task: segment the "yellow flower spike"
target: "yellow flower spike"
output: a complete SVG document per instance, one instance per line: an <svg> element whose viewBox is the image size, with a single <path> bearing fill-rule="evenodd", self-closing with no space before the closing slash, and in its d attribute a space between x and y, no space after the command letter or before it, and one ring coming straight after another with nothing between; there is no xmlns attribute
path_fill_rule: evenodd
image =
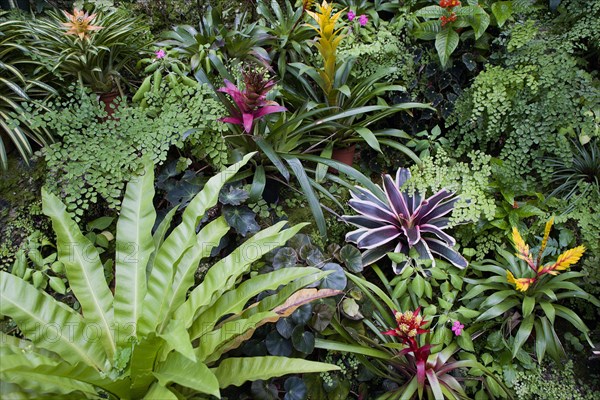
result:
<svg viewBox="0 0 600 400"><path fill-rule="evenodd" d="M554 220L554 216L546 223L544 231L544 236L542 241L537 259L536 265L539 265L541 261L542 256L547 244L549 237L550 232L553 225Z"/></svg>
<svg viewBox="0 0 600 400"><path fill-rule="evenodd" d="M527 262L531 268L535 271L537 269L533 261L533 259L530 253L529 247L524 241L516 227L513 227L512 234L512 239L514 244L517 251L517 257Z"/></svg>
<svg viewBox="0 0 600 400"><path fill-rule="evenodd" d="M557 275L559 271L565 270L569 268L573 264L577 263L582 256L586 249L585 246L581 245L572 249L567 250L558 257L557 261L553 264L549 264L545 266L541 266L538 270L538 274L547 273L553 275Z"/></svg>
<svg viewBox="0 0 600 400"><path fill-rule="evenodd" d="M523 292L527 291L530 286L530 285L534 283L536 279L534 278L522 278L516 279L512 273L511 271L507 270L507 279L508 283L514 284L516 289Z"/></svg>
<svg viewBox="0 0 600 400"><path fill-rule="evenodd" d="M321 5L317 5L317 12L305 11L318 25L318 29L311 25L307 25L318 31L319 39L315 44L323 60L323 69L318 72L323 82L320 84L322 89L330 102L333 102L336 94L332 92L337 64L336 50L344 35L341 34L341 29L335 30L336 23L341 16L345 9L333 14L333 5L324 0Z"/></svg>

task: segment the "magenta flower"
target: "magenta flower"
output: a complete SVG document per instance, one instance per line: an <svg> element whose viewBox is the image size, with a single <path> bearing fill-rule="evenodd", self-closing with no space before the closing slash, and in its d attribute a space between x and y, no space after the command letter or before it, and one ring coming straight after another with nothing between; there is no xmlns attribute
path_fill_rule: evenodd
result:
<svg viewBox="0 0 600 400"><path fill-rule="evenodd" d="M458 320L453 323L452 330L456 336L460 336L464 327L465 326L458 321Z"/></svg>
<svg viewBox="0 0 600 400"><path fill-rule="evenodd" d="M366 26L366 25L368 22L368 17L364 14L359 17L359 22L362 27Z"/></svg>
<svg viewBox="0 0 600 400"><path fill-rule="evenodd" d="M351 9L349 12L348 10L347 17L348 21L353 21L356 16L355 11L354 13Z"/></svg>
<svg viewBox="0 0 600 400"><path fill-rule="evenodd" d="M246 133L251 133L254 120L269 114L286 111L285 107L279 105L275 102L266 100L266 94L276 83L271 80L265 80L263 75L257 73L247 72L243 72L245 84L245 90L240 90L228 80L224 79L225 87L218 89L218 91L229 94L232 98L237 107L231 116L221 118L220 121L243 126Z"/></svg>
<svg viewBox="0 0 600 400"><path fill-rule="evenodd" d="M157 59L161 59L165 57L166 56L166 52L162 49L158 49L160 50L155 51L155 54Z"/></svg>

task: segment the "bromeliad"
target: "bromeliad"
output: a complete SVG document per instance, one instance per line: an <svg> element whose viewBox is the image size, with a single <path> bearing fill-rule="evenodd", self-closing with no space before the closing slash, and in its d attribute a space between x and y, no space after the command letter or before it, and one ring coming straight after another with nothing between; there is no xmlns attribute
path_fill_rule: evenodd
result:
<svg viewBox="0 0 600 400"><path fill-rule="evenodd" d="M275 84L274 80L265 79L264 75L252 70L244 70L242 74L245 88L241 90L232 83L226 79L224 80L225 86L217 90L231 96L237 107L230 116L222 118L221 121L238 125L242 125L246 133L251 133L254 121L266 115L274 113L286 111L287 109L273 101L266 100L266 94L272 89Z"/></svg>
<svg viewBox="0 0 600 400"><path fill-rule="evenodd" d="M341 32L341 29L335 30L336 23L346 9L344 9L333 14L333 6L324 0L320 6L317 6L318 12L306 11L308 15L317 22L318 28L309 25L319 33L319 39L315 44L323 60L323 69L318 72L322 80L320 83L321 88L331 104L335 103L334 83L337 66L337 48L344 36Z"/></svg>
<svg viewBox="0 0 600 400"><path fill-rule="evenodd" d="M89 32L99 30L104 28L100 26L91 25L95 18L96 18L96 14L92 14L90 15L82 10L78 10L78 9L74 7L73 14L68 13L67 11L63 11L64 15L68 18L69 21L62 24L68 28L70 28L64 33L67 35L76 35L82 40L87 37Z"/></svg>
<svg viewBox="0 0 600 400"><path fill-rule="evenodd" d="M527 291L533 284L539 280L543 274L556 275L561 271L568 269L572 265L578 262L586 249L583 245L568 250L561 254L555 262L542 265L543 254L547 244L554 219L552 217L546 224L544 234L540 248L536 258L534 259L528 246L523 239L516 227L513 227L512 234L512 238L516 251L516 256L526 262L530 269L534 272L535 276L516 278L510 270L506 271L508 282L515 285L516 289L523 292Z"/></svg>
<svg viewBox="0 0 600 400"><path fill-rule="evenodd" d="M368 190L357 186L348 205L362 215L352 216L344 216L342 219L360 228L346 234L346 240L357 244L359 248L367 250L363 255L363 261L365 265L373 263L389 252L408 254L410 249L414 248L422 259L430 259L435 267L434 254L442 257L461 269L467 266L467 262L453 247L456 243L453 237L443 231L448 225L448 218L444 217L452 211L455 203L459 198L445 188L425 200L417 192L412 195L406 192L401 192L401 188L411 176L408 169L400 168L397 172L395 181L389 174L383 177L383 191L386 200L384 201ZM407 263L406 261L399 264L393 263L394 272L400 274Z"/></svg>

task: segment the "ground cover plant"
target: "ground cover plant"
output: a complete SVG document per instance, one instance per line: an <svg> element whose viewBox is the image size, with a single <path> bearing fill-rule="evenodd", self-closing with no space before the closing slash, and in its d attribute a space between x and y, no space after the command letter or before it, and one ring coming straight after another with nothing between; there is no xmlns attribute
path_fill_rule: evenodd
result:
<svg viewBox="0 0 600 400"><path fill-rule="evenodd" d="M35 0L1 3L0 26L0 398L340 400L345 399L592 399L600 390L600 174L600 2L579 0L337 0L176 1L108 0L63 1Z"/></svg>

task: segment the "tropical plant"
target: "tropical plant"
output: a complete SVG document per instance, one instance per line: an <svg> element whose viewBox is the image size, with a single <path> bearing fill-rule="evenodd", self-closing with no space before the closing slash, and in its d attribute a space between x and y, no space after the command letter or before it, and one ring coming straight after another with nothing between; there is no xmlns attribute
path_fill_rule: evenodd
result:
<svg viewBox="0 0 600 400"><path fill-rule="evenodd" d="M596 138L585 144L575 140L573 142L574 151L571 160L567 161L556 159L549 160L548 164L554 169L551 179L550 184L555 187L549 196L561 197L570 201L569 209L571 209L590 191L600 191L600 147Z"/></svg>
<svg viewBox="0 0 600 400"><path fill-rule="evenodd" d="M225 86L217 90L230 95L238 109L234 109L232 115L222 119L223 122L230 123L243 126L244 130L247 134L251 134L255 119L258 119L269 114L287 111L285 107L279 105L274 101L270 100L266 100L267 93L272 89L275 84L274 80L265 79L265 76L259 73L255 70L250 69L243 71L242 75L244 82L244 89L240 90L234 84L227 80L224 81Z"/></svg>
<svg viewBox="0 0 600 400"><path fill-rule="evenodd" d="M23 160L28 163L33 151L29 138L40 146L45 146L53 141L52 135L44 129L33 129L24 121L13 123L13 118L24 112L20 103L32 100L34 98L42 98L56 93L55 89L43 81L44 74L35 74L32 67L40 65L31 59L31 48L21 43L22 38L27 30L25 22L15 19L6 19L6 13L0 12L0 134L0 166L5 170L8 164L5 140L10 140L15 146Z"/></svg>
<svg viewBox="0 0 600 400"><path fill-rule="evenodd" d="M556 260L546 264L543 263L553 221L551 218L546 224L543 238L535 256L515 227L512 232L513 243L517 252L516 257L503 249L497 248L498 260L485 260L480 263L472 263L472 268L480 273L492 273L491 277L464 280L472 286L463 300L468 308L485 310L477 317L476 322L491 320L505 313L509 316L503 319L503 325L508 321L518 321L519 328L515 335L512 350L513 358L535 331L535 349L537 360L541 363L546 352L558 362L566 355L555 328L556 316L570 323L586 337L591 347L594 347L588 335L589 330L581 319L570 309L558 303L563 299L580 298L588 301L598 307L600 302L577 285L576 280L585 275L581 272L571 271L563 272L579 261L585 250L585 246L579 246L564 252L558 256ZM517 326L513 323L508 328L509 332Z"/></svg>
<svg viewBox="0 0 600 400"><path fill-rule="evenodd" d="M408 255L410 250L414 248L422 259L430 259L435 267L435 255L442 257L461 269L467 266L467 262L453 247L457 242L443 230L448 226L448 218L443 217L452 211L458 198L450 191L443 189L427 199L423 199L419 193L402 192L401 188L411 176L409 169L399 168L394 179L389 175L383 175L383 185L375 192L357 186L348 205L361 215L346 216L342 219L360 228L346 234L346 240L356 244L361 249L367 250L363 255L363 263L369 264L379 260L389 252L399 253ZM408 261L397 263L393 260L394 273L401 274Z"/></svg>
<svg viewBox="0 0 600 400"><path fill-rule="evenodd" d="M335 332L335 339L316 339L315 347L332 351L349 352L356 354L359 360L371 373L395 383L392 390L387 390L376 399L381 400L424 398L438 400L447 399L469 399L459 380L470 379L494 382L497 386L496 394L511 397L508 388L486 368L472 357L454 358L460 348L456 342L446 345L438 333L445 329L443 323L427 320L420 314L420 310L401 312L397 299L364 278L348 273L347 277L372 303L374 307L372 318L364 321L364 325L377 339L372 339L363 332L355 330L351 325L342 323L337 317L332 320L331 325ZM484 374L479 377L462 374L461 379L456 379L460 369L476 369ZM455 324L453 330L455 335L471 336L462 330L463 326ZM379 270L378 275L382 276Z"/></svg>
<svg viewBox="0 0 600 400"><path fill-rule="evenodd" d="M61 79L76 79L79 84L86 86L99 93L110 92L118 88L122 96L124 94L119 82L123 79L122 70L133 72L133 65L151 42L147 27L139 16L132 16L125 10L113 9L89 15L80 10L75 9L71 15L67 12L48 11L47 15L34 18L29 21L27 35L31 40L35 56L47 65L47 68Z"/></svg>
<svg viewBox="0 0 600 400"><path fill-rule="evenodd" d="M418 162L418 158L405 146L397 142L397 138L411 139L405 133L397 129L383 129L373 132L370 128L383 119L395 113L420 108L432 108L425 104L408 102L390 105L382 98L385 94L395 91L406 91L403 86L379 82L385 77L396 72L396 67L385 68L360 79L354 79L351 73L355 60L351 57L342 62L338 58L337 49L345 35L342 31L344 27L337 28L342 11L334 12L333 5L324 0L316 12L306 11L318 25L310 26L319 34L316 43L323 67L314 67L301 62L291 63L288 67L291 77L283 85L285 99L299 109L305 106L308 98L312 108L329 108L329 116L340 115L344 116L333 126L319 126L310 135L316 138L317 146L324 144L328 147L323 153L323 157L330 157L333 146L344 147L363 140L376 151L381 151L380 142L405 153ZM315 84L321 90L315 90Z"/></svg>
<svg viewBox="0 0 600 400"><path fill-rule="evenodd" d="M217 8L208 7L207 11L203 14L197 29L189 25L178 25L171 30L163 33L161 41L156 45L178 53L190 61L192 72L210 74L217 71L213 66L213 60L217 59L223 62L252 62L262 64L268 64L270 59L268 54L263 47L270 37L264 28L256 22L248 23L249 17L247 13L237 14L233 26L227 26L222 19L222 12Z"/></svg>
<svg viewBox="0 0 600 400"><path fill-rule="evenodd" d="M412 34L419 39L428 40L435 40L435 47L442 66L446 66L452 54L458 46L460 39L458 31L469 26L473 29L469 33L477 40L482 38L491 22L490 16L482 6L476 2L468 1L469 5L463 6L459 0L440 0L438 5L425 6L414 13L417 18L424 18L423 22L416 22ZM499 26L503 25L512 14L512 1L498 1L491 5L491 10ZM467 33L462 33L463 39Z"/></svg>
<svg viewBox="0 0 600 400"><path fill-rule="evenodd" d="M304 0L301 7L294 7L290 0L286 0L280 5L278 1L259 0L257 3L257 13L263 18L262 23L267 29L267 31L270 36L269 42L271 49L269 52L273 65L276 65L278 74L281 79L285 77L287 65L292 62L298 62L311 56L309 45L309 40L312 39L314 32L310 27L302 23L305 14L313 1Z"/></svg>
<svg viewBox="0 0 600 400"><path fill-rule="evenodd" d="M15 276L0 272L0 313L15 320L26 340L1 334L1 378L34 395L105 397L117 399L146 398L176 399L185 390L220 397L220 388L289 373L324 371L337 368L328 364L279 357L221 358L226 352L239 346L261 325L289 315L300 306L312 300L337 294L336 290L301 289L328 274L312 268L288 268L236 283L263 254L283 244L302 228L302 224L285 230L283 221L258 233L213 265L198 286L191 290L199 261L208 256L230 229L222 216L202 225L197 234L197 227L202 218L217 202L220 189L255 154L249 154L241 161L210 179L183 212L181 223L167 236L176 208L171 210L151 235L156 213L153 206L154 178L152 163L148 162L142 175L129 182L117 226L114 289L107 284L97 249L84 237L59 198L43 190L43 210L52 220L57 237L58 258L64 265L69 284L83 311L83 315L64 305ZM282 285L282 289L246 308L246 304L262 292L278 289Z"/></svg>

